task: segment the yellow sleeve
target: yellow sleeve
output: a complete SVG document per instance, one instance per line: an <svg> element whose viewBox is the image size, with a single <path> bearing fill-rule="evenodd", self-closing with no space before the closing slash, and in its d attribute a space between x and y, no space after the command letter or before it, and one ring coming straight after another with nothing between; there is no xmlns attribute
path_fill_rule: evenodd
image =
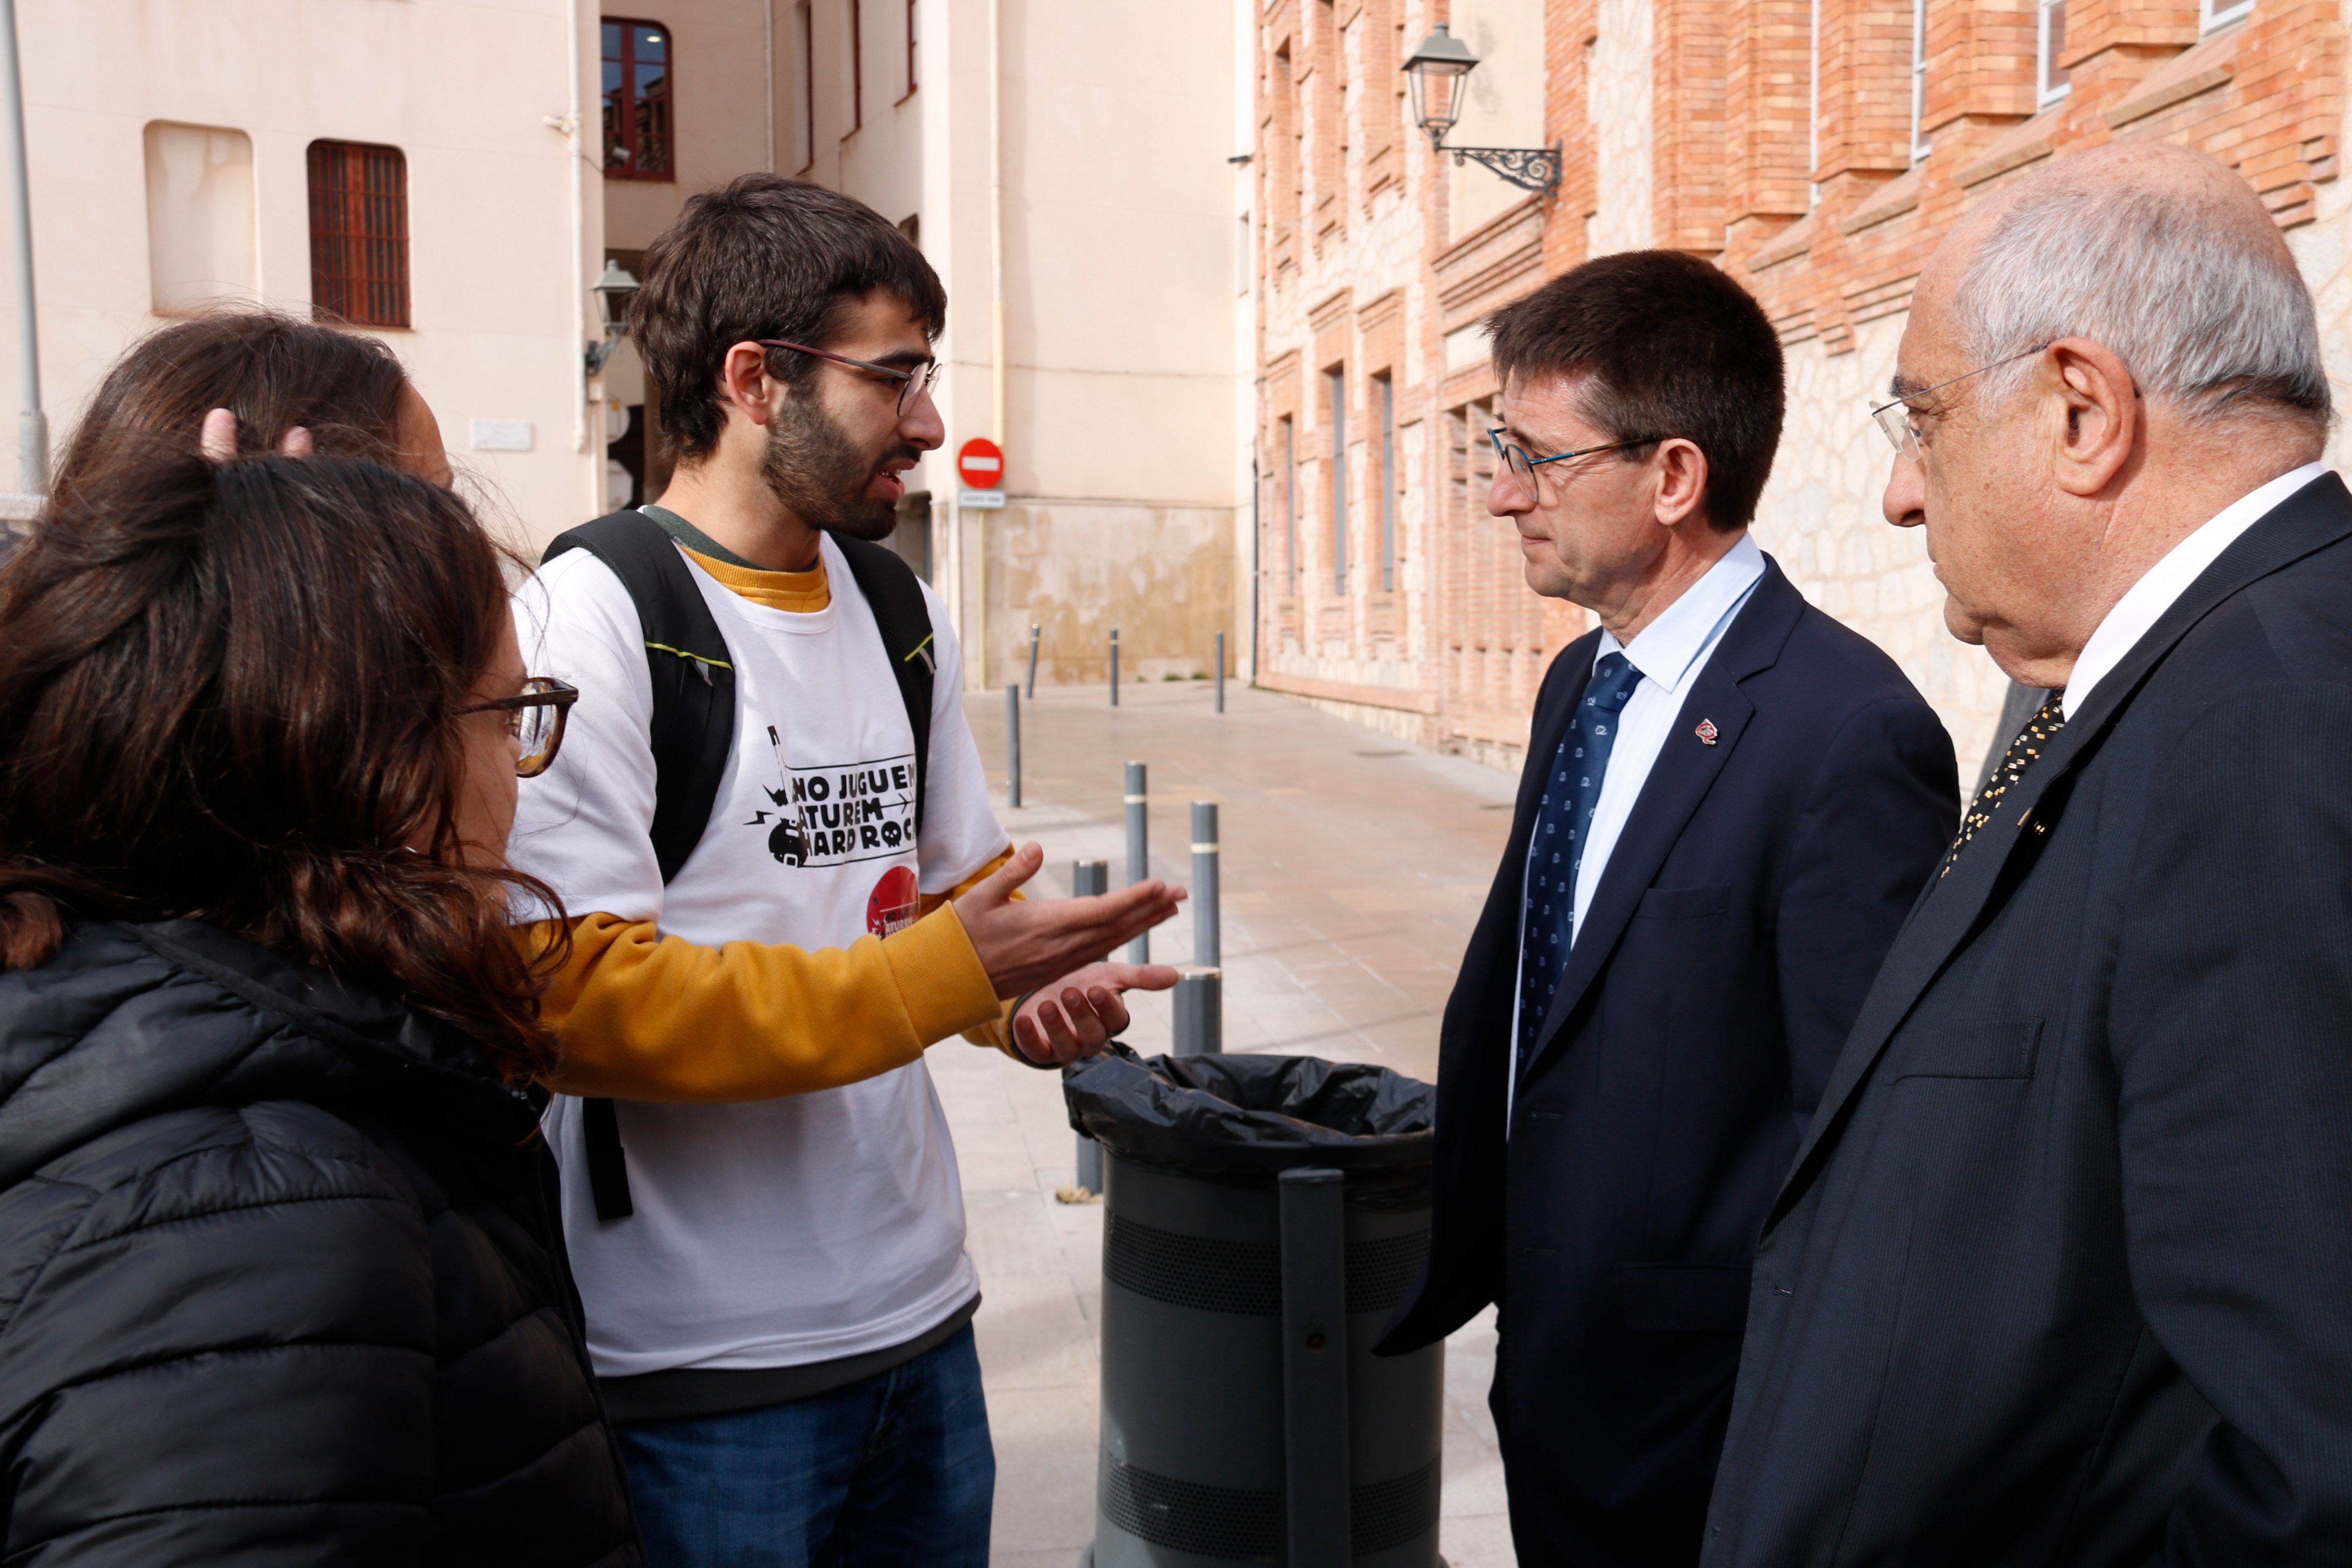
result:
<svg viewBox="0 0 2352 1568"><path fill-rule="evenodd" d="M661 933L653 921L634 922L599 912L572 921L569 954L541 998L541 1015L557 1032L561 1056L546 1087L572 1095L683 1102L740 1102L807 1093L865 1080L914 1061L930 1045L957 1033L1026 1061L1010 1042L1010 1002L999 999L950 901L1001 865L1009 850L947 894L926 898L923 918L885 940L866 936L845 948L813 949L733 942L715 949ZM521 933L531 951L543 951L551 933L541 924Z"/></svg>

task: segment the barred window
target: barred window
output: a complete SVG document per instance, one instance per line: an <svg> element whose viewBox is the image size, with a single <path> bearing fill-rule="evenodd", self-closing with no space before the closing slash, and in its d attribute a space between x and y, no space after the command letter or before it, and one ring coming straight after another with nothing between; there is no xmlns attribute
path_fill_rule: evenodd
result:
<svg viewBox="0 0 2352 1568"><path fill-rule="evenodd" d="M404 155L398 147L323 141L312 142L308 150L312 304L315 315L357 325L402 328L410 326Z"/></svg>
<svg viewBox="0 0 2352 1568"><path fill-rule="evenodd" d="M607 178L670 182L675 179L673 151L671 72L672 38L668 28L659 22L609 17L602 23L604 166Z"/></svg>

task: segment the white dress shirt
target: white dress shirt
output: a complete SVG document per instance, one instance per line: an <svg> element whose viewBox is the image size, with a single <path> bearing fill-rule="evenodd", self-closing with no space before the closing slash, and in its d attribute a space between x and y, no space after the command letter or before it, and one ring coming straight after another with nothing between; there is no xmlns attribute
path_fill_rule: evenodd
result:
<svg viewBox="0 0 2352 1568"><path fill-rule="evenodd" d="M2098 625L2076 659L2062 700L2063 714L2070 718L2079 713L2093 691L2214 561L2257 521L2327 470L2324 462L2313 461L2277 477L2227 507L2209 521L2179 542L2123 595Z"/></svg>
<svg viewBox="0 0 2352 1568"><path fill-rule="evenodd" d="M1642 676L1622 713L1591 824L1583 838L1574 889L1570 942L1580 928L1613 850L1676 720L1688 690L1765 572L1764 558L1753 537L1744 533L1730 550L1627 645L1604 629L1594 661L1621 651Z"/></svg>

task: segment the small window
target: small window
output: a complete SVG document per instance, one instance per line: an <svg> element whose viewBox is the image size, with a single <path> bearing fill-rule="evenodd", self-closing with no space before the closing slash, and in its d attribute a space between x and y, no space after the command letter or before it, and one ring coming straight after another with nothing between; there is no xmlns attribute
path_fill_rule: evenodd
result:
<svg viewBox="0 0 2352 1568"><path fill-rule="evenodd" d="M2200 0L2200 31L2210 32L2242 18L2251 13L2254 0Z"/></svg>
<svg viewBox="0 0 2352 1568"><path fill-rule="evenodd" d="M814 164L816 135L814 54L813 16L810 0L801 0L796 8L797 29L800 45L801 93L803 124L803 156L800 166L803 171Z"/></svg>
<svg viewBox="0 0 2352 1568"><path fill-rule="evenodd" d="M159 316L193 312L217 300L257 298L255 187L251 142L242 131L156 121L143 129L152 306Z"/></svg>
<svg viewBox="0 0 2352 1568"><path fill-rule="evenodd" d="M610 17L603 22L603 102L605 174L610 178L671 182L674 178L671 59L673 42L669 30L660 23Z"/></svg>
<svg viewBox="0 0 2352 1568"><path fill-rule="evenodd" d="M1395 591L1396 538L1396 454L1392 375L1384 373L1373 378L1380 417L1380 475L1381 488L1380 519L1382 592Z"/></svg>
<svg viewBox="0 0 2352 1568"><path fill-rule="evenodd" d="M1927 67L1927 0L1913 0L1911 54L1910 119L1910 161L1914 165L1927 157L1931 150L1925 125Z"/></svg>
<svg viewBox="0 0 2352 1568"><path fill-rule="evenodd" d="M410 327L404 155L394 147L319 140L308 147L312 305L316 315L358 325L397 328Z"/></svg>
<svg viewBox="0 0 2352 1568"><path fill-rule="evenodd" d="M862 0L849 0L847 13L850 49L850 65L851 132L862 129L863 90Z"/></svg>
<svg viewBox="0 0 2352 1568"><path fill-rule="evenodd" d="M1297 471L1294 420L1286 416L1280 421L1282 455L1283 519L1285 532L1285 564L1287 593L1296 595L1298 589L1298 542L1297 492Z"/></svg>
<svg viewBox="0 0 2352 1568"><path fill-rule="evenodd" d="M1347 592L1348 548L1346 392L1344 367L1335 367L1325 374L1331 442L1328 483L1331 500L1332 552L1332 578L1334 594L1343 595Z"/></svg>
<svg viewBox="0 0 2352 1568"><path fill-rule="evenodd" d="M2038 104L2044 109L2065 98L2070 87L2070 71L2060 63L2064 49L2066 0L2039 0L2038 74Z"/></svg>

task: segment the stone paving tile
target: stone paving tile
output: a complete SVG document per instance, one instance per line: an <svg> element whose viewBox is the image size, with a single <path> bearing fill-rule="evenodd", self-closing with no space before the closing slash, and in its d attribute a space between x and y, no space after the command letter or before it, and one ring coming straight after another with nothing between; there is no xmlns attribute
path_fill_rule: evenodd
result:
<svg viewBox="0 0 2352 1568"><path fill-rule="evenodd" d="M1024 807L1003 808L1003 693L972 693L966 704L1009 831L1044 843L1048 858L1032 896L1066 896L1072 859L1103 858L1124 882L1123 762L1149 763L1153 874L1189 881L1189 802L1220 802L1226 1048L1374 1061L1424 1079L1434 1075L1438 1018L1507 830L1513 780L1471 763L1396 749L1286 699L1229 685L1227 714L1213 714L1207 682L1129 688L1114 713L1099 688L1044 689L1024 709ZM1073 1568L1093 1531L1102 1206L1055 1201L1075 1178L1076 1149L1055 1074L1027 1069L996 1054L950 1042L930 1053L929 1065L955 1138L982 1306L975 1323L1000 1469L992 1563L998 1568ZM1514 1563L1487 1391L1495 1337L1489 1311L1448 1341L1441 1551L1453 1568L1507 1568ZM1140 998L1128 1040L1147 1056L1168 1049L1171 1022L1165 996ZM1193 926L1189 910L1153 935L1154 958L1190 963Z"/></svg>

